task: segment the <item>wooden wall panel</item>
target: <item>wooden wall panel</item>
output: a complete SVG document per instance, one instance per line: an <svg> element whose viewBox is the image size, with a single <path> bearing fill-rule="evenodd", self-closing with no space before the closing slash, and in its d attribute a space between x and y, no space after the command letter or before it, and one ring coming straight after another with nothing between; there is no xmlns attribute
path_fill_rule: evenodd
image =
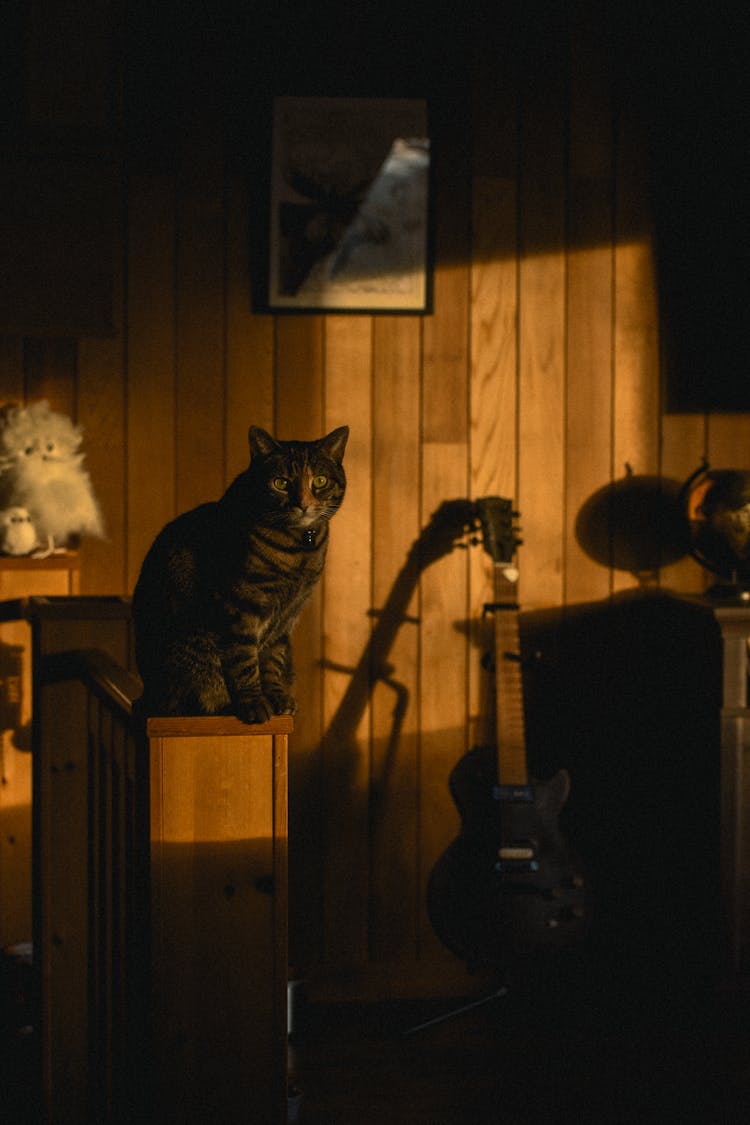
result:
<svg viewBox="0 0 750 1125"><path fill-rule="evenodd" d="M174 182L166 175L132 177L128 195L128 270L124 328L127 353L127 403L126 426L127 458L127 564L128 590L132 590L146 552L156 533L176 514L175 449L176 411L175 388L176 354L175 297L175 227Z"/></svg>
<svg viewBox="0 0 750 1125"><path fill-rule="evenodd" d="M563 603L564 485L565 308L566 292L564 198L565 194L562 98L562 84L540 94L528 95L522 115L521 230L519 293L519 508L523 518L524 560L520 591L524 605L530 608Z"/></svg>
<svg viewBox="0 0 750 1125"><path fill-rule="evenodd" d="M708 417L706 423L706 458L713 469L735 468L740 469L750 469L750 441L748 441L747 420L745 416L737 414L716 414Z"/></svg>
<svg viewBox="0 0 750 1125"><path fill-rule="evenodd" d="M429 107L434 139L436 264L433 313L417 316L274 315L252 311L251 278L261 266L249 234L256 223L255 156L222 150L218 95L178 112L191 90L163 87L182 135L161 154L154 140L129 171L118 222L114 331L108 340L70 334L23 336L23 326L0 340L1 399L44 397L85 423L89 467L107 519L108 541L83 544L80 586L87 593L130 593L152 536L178 511L215 495L248 463L247 428L255 422L284 438L315 438L342 422L350 424L349 496L334 524L328 572L294 632L299 711L290 749L291 948L294 961L333 994L387 994L466 987L462 965L441 952L425 918L424 895L429 868L458 825L446 775L465 748L490 736L489 678L480 661L489 640L480 612L491 595L489 560L478 545L466 551L430 539L430 517L442 501L498 494L513 497L521 511L521 597L524 610L596 601L636 585L636 576L589 559L575 536L577 514L589 496L627 473L682 481L706 454L714 467L747 466L748 416L666 415L663 406L652 209L646 139L631 90L609 53L610 26L599 25L600 4L579 0L574 4L548 4L535 20L505 20L505 7L487 4L474 29L471 74ZM660 584L690 593L708 580L689 557L662 569ZM34 112L50 115L56 107L40 92ZM104 42L99 18L93 32L99 52Z"/></svg>
<svg viewBox="0 0 750 1125"><path fill-rule="evenodd" d="M316 876L316 858L320 844L320 748L324 728L323 709L322 662L324 657L322 591L319 586L303 610L292 639L297 682L298 719L289 745L289 808L290 812L289 871L290 901L299 903L299 912L292 912L290 927L290 954L293 964L297 964L300 953L307 953L311 947L297 940L298 926L304 927L307 934L317 938L320 930L320 888ZM273 429L278 437L286 439L314 439L324 432L324 338L323 317L292 316L279 319L276 330L275 370L275 415Z"/></svg>
<svg viewBox="0 0 750 1125"><path fill-rule="evenodd" d="M250 264L248 260L249 232L249 202L247 189L242 179L234 173L227 178L225 237L226 269L225 293L226 381L224 423L226 430L225 442L226 450L225 484L249 463L248 430L252 423L272 432L274 428L274 321L270 315L253 314L249 290Z"/></svg>
<svg viewBox="0 0 750 1125"><path fill-rule="evenodd" d="M29 337L24 340L24 378L27 400L47 400L53 410L61 412L72 417L75 413L76 395L77 344L74 338L41 338Z"/></svg>
<svg viewBox="0 0 750 1125"><path fill-rule="evenodd" d="M421 507L420 487L421 324L417 318L380 317L375 321L373 354L372 569L373 642L371 647L372 851L369 864L371 952L376 960L402 955L408 961L414 954L419 904L418 851L419 745L419 577L426 559L420 553L420 536L426 516Z"/></svg>
<svg viewBox="0 0 750 1125"><path fill-rule="evenodd" d="M325 862L320 869L315 893L322 896L324 931L321 937L326 960L362 963L367 958L369 829L367 795L370 779L369 711L369 667L360 665L366 657L371 625L371 571L372 355L372 318L345 316L327 319L325 333L325 411L322 429L327 432L344 423L351 428L344 461L348 482L345 502L333 523L323 591L324 666L323 685L323 733L317 765L323 782L316 820L317 838L326 850L318 849L316 858ZM342 591L346 591L346 605L342 606Z"/></svg>
<svg viewBox="0 0 750 1125"><path fill-rule="evenodd" d="M614 389L613 480L621 482L629 471L638 476L656 476L659 472L659 422L660 400L655 264L652 243L653 220L646 186L647 171L643 147L644 141L637 119L624 112L619 119L616 141L613 322L614 326L613 355ZM613 575L614 590L631 587L635 580L634 575L618 568Z"/></svg>
<svg viewBox="0 0 750 1125"><path fill-rule="evenodd" d="M517 184L515 180L482 177L474 180L472 253L470 412L470 458L472 495L476 497L497 494L515 497L517 486L518 435L517 430L518 399L517 336L518 299L518 262L515 247L517 216Z"/></svg>
<svg viewBox="0 0 750 1125"><path fill-rule="evenodd" d="M20 335L8 336L0 335L0 405L22 402L24 398L23 339Z"/></svg>
<svg viewBox="0 0 750 1125"><path fill-rule="evenodd" d="M207 151L192 151L183 159L177 180L176 303L176 349L177 371L176 408L176 505L179 512L218 497L223 490L225 457L224 446L224 385L225 342L224 335L224 188L221 152L208 145Z"/></svg>
<svg viewBox="0 0 750 1125"><path fill-rule="evenodd" d="M76 420L83 426L86 463L102 511L105 527L105 540L83 539L81 545L81 593L86 595L125 594L129 585L126 567L126 479L127 473L125 425L127 387L123 340L124 283L126 263L126 246L121 211L119 227L120 237L113 251L114 333L106 337L86 337L78 341L76 391Z"/></svg>
<svg viewBox="0 0 750 1125"><path fill-rule="evenodd" d="M566 336L564 597L566 604L608 595L610 575L607 567L584 553L576 534L576 523L580 510L594 490L610 482L612 463L612 326L613 130L609 62L588 9L573 12L580 22L571 42L568 178Z"/></svg>

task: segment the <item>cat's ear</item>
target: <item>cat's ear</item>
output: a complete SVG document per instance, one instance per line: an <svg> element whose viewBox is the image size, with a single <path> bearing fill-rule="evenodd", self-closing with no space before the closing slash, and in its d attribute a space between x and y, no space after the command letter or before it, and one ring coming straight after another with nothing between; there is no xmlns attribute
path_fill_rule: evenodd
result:
<svg viewBox="0 0 750 1125"><path fill-rule="evenodd" d="M280 447L275 439L262 428L255 426L251 426L249 430L249 443L251 456L269 454Z"/></svg>
<svg viewBox="0 0 750 1125"><path fill-rule="evenodd" d="M322 451L334 461L338 463L342 461L349 433L349 426L343 426L335 429L323 438L319 439L318 444Z"/></svg>

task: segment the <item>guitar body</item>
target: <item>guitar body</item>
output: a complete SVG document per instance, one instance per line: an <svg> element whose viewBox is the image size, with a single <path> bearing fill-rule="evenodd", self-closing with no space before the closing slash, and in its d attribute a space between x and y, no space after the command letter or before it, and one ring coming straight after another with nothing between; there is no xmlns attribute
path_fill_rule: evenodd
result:
<svg viewBox="0 0 750 1125"><path fill-rule="evenodd" d="M569 793L569 776L563 769L547 782L534 782L506 793L496 783L493 748L481 747L470 751L456 766L450 778L450 788L462 817L462 832L447 848L431 873L427 891L427 908L431 923L441 941L473 970L501 969L527 955L561 948L583 937L590 919L581 864L560 830L558 820Z"/></svg>
<svg viewBox="0 0 750 1125"><path fill-rule="evenodd" d="M515 554L518 543L511 500L489 496L474 502L485 548L493 561L495 600L484 608L494 616L494 647L496 747L477 747L460 760L450 776L450 789L462 818L461 832L434 867L427 887L427 910L434 929L445 945L474 968L502 969L528 954L558 949L580 938L589 926L589 911L580 863L560 831L558 820L569 794L570 778L564 769L544 783L530 780L526 758L519 616Z"/></svg>

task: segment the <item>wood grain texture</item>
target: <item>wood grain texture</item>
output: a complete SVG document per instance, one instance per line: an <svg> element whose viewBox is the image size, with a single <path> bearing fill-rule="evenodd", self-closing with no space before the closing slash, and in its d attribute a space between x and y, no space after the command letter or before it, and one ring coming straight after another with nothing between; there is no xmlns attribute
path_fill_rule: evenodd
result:
<svg viewBox="0 0 750 1125"><path fill-rule="evenodd" d="M220 150L212 144L184 155L177 182L176 302L176 419L175 452L177 510L182 512L220 496L224 487L225 436L224 365L225 361L224 318L225 301L223 169ZM214 409L206 410L207 403L215 404Z"/></svg>
<svg viewBox="0 0 750 1125"><path fill-rule="evenodd" d="M318 885L323 897L323 947L326 959L359 960L367 956L367 913L369 829L367 812L370 777L369 700L361 685L369 680L369 666L364 676L362 665L371 629L372 498L371 494L373 325L370 317L345 316L327 319L325 330L325 415L323 429L328 432L342 423L351 427L344 460L348 484L344 503L331 526L331 540L323 584L324 669L323 678L323 733L316 762L318 783L323 782L316 814L317 859L325 861L318 874ZM346 612L342 606L341 590L347 590Z"/></svg>
<svg viewBox="0 0 750 1125"><path fill-rule="evenodd" d="M420 631L419 730L419 872L422 886L457 827L456 811L447 783L450 771L466 751L468 660L468 568L466 552L456 549L435 562L421 577L419 611ZM423 509L434 511L441 500L465 497L467 490L466 447L458 443L428 443L423 448ZM425 898L419 895L421 908L419 919L420 952L436 951L437 939L427 919Z"/></svg>
<svg viewBox="0 0 750 1125"><path fill-rule="evenodd" d="M420 467L421 327L419 319L386 317L374 323L373 537L372 569L373 647L371 653L371 778L369 892L368 899L371 960L397 961L401 951L413 952L418 889L416 817L418 794L418 674L419 666L418 587L419 563L409 564L409 553L418 539L424 517L419 494ZM405 895L406 909L398 907L399 897Z"/></svg>
<svg viewBox="0 0 750 1125"><path fill-rule="evenodd" d="M433 311L426 316L273 314L254 312L250 293L262 267L257 236L265 222L260 200L265 157L258 143L266 100L245 89L237 105L253 105L258 120L246 126L243 109L234 108L236 136L222 148L220 98L206 88L207 62L192 90L185 60L172 60L157 88L172 99L159 116L163 132L127 171L117 224L113 335L109 339L16 329L0 339L0 400L45 397L83 422L93 484L104 506L109 538L81 550L81 589L91 593L130 593L152 536L179 510L216 495L248 462L247 426L258 423L281 438L315 438L339 424L350 424L349 495L333 526L328 570L293 634L299 710L290 745L291 949L300 967L337 997L357 991L372 997L447 987L449 962L427 930L423 904L429 864L456 825L446 775L462 748L485 740L491 728L490 678L481 661L490 639L480 614L492 591L489 560L480 547L453 551L421 570L409 553L443 500L508 495L521 511L521 608L603 604L637 585L634 574L589 557L577 537L576 520L588 498L633 473L671 482L684 480L705 455L714 467L748 467L748 416L666 413L660 367L659 281L654 250L655 217L644 118L600 4L578 0L538 6L530 19L522 6L479 5L471 29L472 65L431 102L435 266ZM657 582L680 592L700 590L707 578L689 556L663 567ZM60 76L33 103L46 115ZM400 618L378 632L388 602ZM91 31L95 61L101 45L99 16ZM266 28L274 44L284 21L276 17ZM310 58L309 43L297 43L293 59ZM48 36L37 61L56 57ZM75 116L83 107L68 101L59 112Z"/></svg>
<svg viewBox="0 0 750 1125"><path fill-rule="evenodd" d="M188 1119L205 1114L207 1105L226 1122L245 1120L249 1104L263 1125L280 1125L285 1098L286 1030L278 1014L285 1011L286 971L286 733L278 722L232 732L229 726L211 720L217 734L150 729L152 952L154 960L156 1040L159 1046L159 1089L164 1102ZM232 1078L220 1075L232 1057Z"/></svg>
<svg viewBox="0 0 750 1125"><path fill-rule="evenodd" d="M226 405L224 414L226 458L225 483L229 483L249 463L248 430L251 424L258 425L270 432L274 431L274 320L270 315L253 314L249 289L252 263L248 262L249 228L249 202L247 189L237 174L227 174L225 252L226 256L225 307L225 327Z"/></svg>
<svg viewBox="0 0 750 1125"><path fill-rule="evenodd" d="M564 490L565 303L566 287L564 220L564 128L562 76L553 68L546 76L545 89L527 89L522 111L522 139L521 190L522 194L519 293L519 508L523 514L525 551L534 559L530 568L527 564L520 596L526 607L560 604L563 600Z"/></svg>
<svg viewBox="0 0 750 1125"><path fill-rule="evenodd" d="M82 562L82 593L92 595L123 591L127 586L126 559L126 481L127 473L125 420L127 381L123 350L124 345L123 326L127 249L124 231L124 185L120 185L118 197L118 238L113 250L113 334L106 337L87 337L78 342L76 381L77 422L83 427L85 460L103 516L106 536L104 540L83 539L80 547Z"/></svg>
<svg viewBox="0 0 750 1125"><path fill-rule="evenodd" d="M157 532L176 514L175 447L176 417L175 381L176 377L175 277L174 241L175 237L174 184L167 175L151 176L132 177L129 187L128 270L125 316L127 356L127 409L126 418L127 466L127 559L128 591L135 585L144 555Z"/></svg>

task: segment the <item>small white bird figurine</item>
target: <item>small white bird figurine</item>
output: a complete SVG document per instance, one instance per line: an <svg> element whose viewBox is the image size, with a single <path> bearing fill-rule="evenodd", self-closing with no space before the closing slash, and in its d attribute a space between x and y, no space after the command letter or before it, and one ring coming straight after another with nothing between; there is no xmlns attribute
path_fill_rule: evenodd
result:
<svg viewBox="0 0 750 1125"><path fill-rule="evenodd" d="M41 547L35 554L40 557L64 550L73 536L86 535L102 538L104 534L103 519L87 472L83 467L84 454L79 451L83 432L65 415L52 411L45 400L26 405L6 407L0 427L0 508L21 507L27 509Z"/></svg>
<svg viewBox="0 0 750 1125"><path fill-rule="evenodd" d="M26 508L14 506L0 512L0 553L12 556L23 556L30 555L38 545L38 538L30 514Z"/></svg>

